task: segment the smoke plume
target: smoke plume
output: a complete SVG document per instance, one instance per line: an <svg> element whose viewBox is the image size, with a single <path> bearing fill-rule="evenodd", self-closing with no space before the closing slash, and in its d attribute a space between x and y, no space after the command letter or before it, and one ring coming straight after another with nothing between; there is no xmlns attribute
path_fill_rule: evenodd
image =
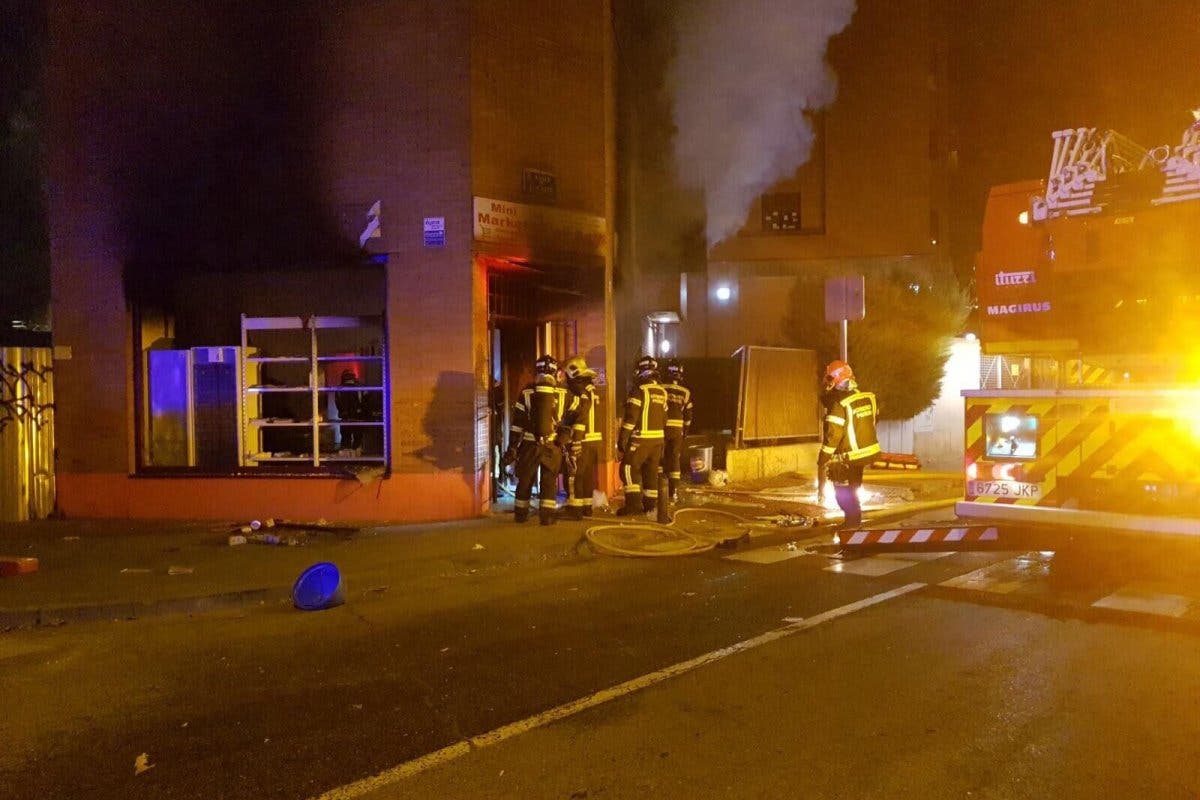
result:
<svg viewBox="0 0 1200 800"><path fill-rule="evenodd" d="M669 74L676 126L675 155L682 181L705 191L709 248L739 231L754 200L771 185L792 175L809 158L815 134L805 112L824 108L836 98L836 76L825 62L828 40L848 25L855 11L855 0L704 0L682 4L677 25L676 55Z"/></svg>

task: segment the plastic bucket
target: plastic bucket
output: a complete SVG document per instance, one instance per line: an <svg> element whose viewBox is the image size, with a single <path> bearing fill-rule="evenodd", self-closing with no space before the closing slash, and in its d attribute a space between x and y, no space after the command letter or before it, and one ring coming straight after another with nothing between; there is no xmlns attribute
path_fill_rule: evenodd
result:
<svg viewBox="0 0 1200 800"><path fill-rule="evenodd" d="M292 594L295 607L302 610L321 610L341 605L344 601L344 591L338 568L333 563L321 562L311 566L301 573L294 585Z"/></svg>
<svg viewBox="0 0 1200 800"><path fill-rule="evenodd" d="M712 468L714 446L708 445L691 448L690 453L689 465L692 479L694 483L706 483Z"/></svg>

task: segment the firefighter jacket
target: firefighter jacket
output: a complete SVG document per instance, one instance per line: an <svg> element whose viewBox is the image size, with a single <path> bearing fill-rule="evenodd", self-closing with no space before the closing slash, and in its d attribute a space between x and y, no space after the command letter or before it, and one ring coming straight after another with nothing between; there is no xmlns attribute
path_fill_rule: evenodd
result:
<svg viewBox="0 0 1200 800"><path fill-rule="evenodd" d="M559 387L549 378L540 378L537 382L524 388L513 408L513 414L510 432L510 448L516 447L521 441L532 442L551 442L557 433L567 403L566 390Z"/></svg>
<svg viewBox="0 0 1200 800"><path fill-rule="evenodd" d="M623 452L627 451L631 442L636 443L643 441L661 441L664 437L664 431L667 420L667 391L661 384L651 381L634 387L627 398L617 447Z"/></svg>
<svg viewBox="0 0 1200 800"><path fill-rule="evenodd" d="M663 387L667 393L667 412L666 427L686 434L692 422L693 408L690 391L687 387L677 383L663 383Z"/></svg>
<svg viewBox="0 0 1200 800"><path fill-rule="evenodd" d="M597 426L596 414L599 401L595 385L589 381L578 388L573 387L563 419L563 426L569 429L568 437L572 442L600 442L603 436Z"/></svg>
<svg viewBox="0 0 1200 800"><path fill-rule="evenodd" d="M860 391L854 386L846 390L835 389L824 394L823 399L825 410L822 445L817 464L823 464L836 457L852 463L860 463L872 460L881 451L876 432L877 403L873 393Z"/></svg>

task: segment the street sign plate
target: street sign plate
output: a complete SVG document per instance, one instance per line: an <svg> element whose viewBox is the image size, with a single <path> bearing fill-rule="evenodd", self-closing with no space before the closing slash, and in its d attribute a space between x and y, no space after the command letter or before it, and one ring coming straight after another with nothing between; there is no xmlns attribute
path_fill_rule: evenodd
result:
<svg viewBox="0 0 1200 800"><path fill-rule="evenodd" d="M864 279L862 275L854 275L827 279L825 286L825 314L826 322L832 323L844 320L855 321L865 319L865 300Z"/></svg>

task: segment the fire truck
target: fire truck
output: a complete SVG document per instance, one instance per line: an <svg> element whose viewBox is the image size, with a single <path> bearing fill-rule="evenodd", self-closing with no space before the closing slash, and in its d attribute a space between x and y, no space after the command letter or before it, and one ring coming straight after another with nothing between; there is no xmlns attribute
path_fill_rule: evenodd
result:
<svg viewBox="0 0 1200 800"><path fill-rule="evenodd" d="M980 390L965 391L965 497L956 507L957 515L1005 529L1042 525L1200 536L1200 110L1177 143L1146 149L1115 132L1086 127L1056 131L1047 178L992 188L987 202L976 272L981 348L986 360L999 366Z"/></svg>

